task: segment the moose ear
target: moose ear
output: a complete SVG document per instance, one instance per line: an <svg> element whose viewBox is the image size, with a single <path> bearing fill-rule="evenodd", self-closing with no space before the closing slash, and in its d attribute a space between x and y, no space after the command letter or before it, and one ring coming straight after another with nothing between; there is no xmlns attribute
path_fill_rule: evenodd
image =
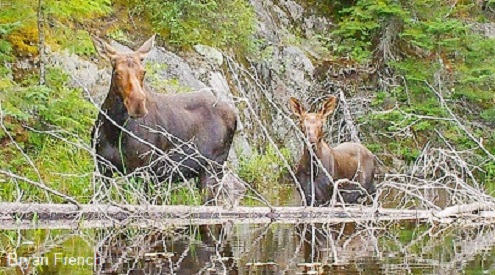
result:
<svg viewBox="0 0 495 275"><path fill-rule="evenodd" d="M299 117L300 117L306 113L306 109L305 108L297 98L291 97L289 100L290 106L293 113Z"/></svg>
<svg viewBox="0 0 495 275"><path fill-rule="evenodd" d="M322 107L320 111L319 110L320 116L321 114L324 119L326 118L331 114L332 114L336 106L337 100L338 99L334 96L330 96L325 102Z"/></svg>
<svg viewBox="0 0 495 275"><path fill-rule="evenodd" d="M153 48L156 35L155 33L152 37L142 44L142 46L135 52L139 55L140 59L144 59L150 51Z"/></svg>
<svg viewBox="0 0 495 275"><path fill-rule="evenodd" d="M116 49L115 49L107 43L104 41L96 37L92 36L91 37L95 48L99 54L101 56L109 61L110 61L116 57L117 53Z"/></svg>

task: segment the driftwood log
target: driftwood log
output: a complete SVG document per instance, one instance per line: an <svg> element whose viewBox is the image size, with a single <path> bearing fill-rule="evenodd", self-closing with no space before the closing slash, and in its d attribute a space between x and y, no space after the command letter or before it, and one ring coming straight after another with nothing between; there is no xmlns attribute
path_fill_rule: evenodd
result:
<svg viewBox="0 0 495 275"><path fill-rule="evenodd" d="M167 225L208 224L220 224L225 222L250 224L277 223L295 224L300 223L328 223L406 220L429 221L440 223L451 223L460 219L481 221L489 223L495 222L495 205L473 204L461 205L447 208L441 211L380 208L360 206L320 207L237 207L230 209L212 206L177 206L127 205L123 206L113 205L80 205L80 209L76 205L64 204L36 204L0 203L0 229L39 228L70 228L105 227L126 224L144 224L156 226Z"/></svg>

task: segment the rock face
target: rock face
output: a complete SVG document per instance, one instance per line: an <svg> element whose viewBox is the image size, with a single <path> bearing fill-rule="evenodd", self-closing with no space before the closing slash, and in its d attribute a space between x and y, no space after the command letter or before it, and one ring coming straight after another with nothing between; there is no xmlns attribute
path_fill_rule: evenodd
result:
<svg viewBox="0 0 495 275"><path fill-rule="evenodd" d="M47 57L49 63L53 66L62 68L72 79L71 84L75 87L83 86L91 93L83 95L86 97L91 97L95 103L100 104L102 103L109 89L110 77L111 72L109 66L105 68L99 68L97 64L83 59L74 54L72 54L67 51L61 52L50 52Z"/></svg>
<svg viewBox="0 0 495 275"><path fill-rule="evenodd" d="M305 16L308 12L300 5L294 1L288 0L273 1L269 0L251 0L250 2L257 14L258 22L256 36L266 41L262 47L261 52L249 60L250 65L246 69L250 72L251 76L238 70L229 74L239 74L242 81L241 89L236 89L245 91L239 95L247 98L254 110L255 115L251 112L244 112L248 138L251 144L256 145L267 144L267 138L262 134L263 130L258 124L262 123L276 144L281 144L298 155L301 150L301 143L297 136L297 129L288 106L288 101L291 96L297 97L304 101L306 101L316 94L314 78L315 68L312 59L318 58L322 47L317 42L310 39L314 34L329 31L331 24L325 19L315 16L309 17ZM295 29L301 29L307 37L298 37L291 32ZM255 124L256 119L262 121Z"/></svg>
<svg viewBox="0 0 495 275"><path fill-rule="evenodd" d="M495 37L495 24L493 23L473 23L472 26L473 30L476 31L481 34L486 36L487 37L491 38Z"/></svg>
<svg viewBox="0 0 495 275"><path fill-rule="evenodd" d="M247 85L245 95L257 110L259 117L265 125L272 137L278 144L282 144L294 152L299 152L300 150L296 137L296 131L295 124L291 123L290 112L288 105L289 98L292 96L305 100L310 96L313 84L312 77L314 71L314 67L311 61L301 49L293 46L282 46L278 47L272 47L271 52L265 59L255 60L252 63L255 69L253 73L255 73L263 85ZM259 133L261 131L254 123L249 132ZM266 138L260 138L258 144L266 143ZM251 139L258 139L255 135L251 134ZM252 117L250 121L257 119Z"/></svg>
<svg viewBox="0 0 495 275"><path fill-rule="evenodd" d="M200 45L195 45L194 48L198 53L204 57L209 61L214 63L215 65L220 66L223 64L223 55L221 52L214 48L208 46Z"/></svg>

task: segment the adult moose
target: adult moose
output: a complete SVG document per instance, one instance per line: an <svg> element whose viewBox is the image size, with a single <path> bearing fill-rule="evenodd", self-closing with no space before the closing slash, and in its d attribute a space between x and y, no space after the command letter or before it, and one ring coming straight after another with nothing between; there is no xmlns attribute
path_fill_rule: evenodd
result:
<svg viewBox="0 0 495 275"><path fill-rule="evenodd" d="M333 195L334 187L334 183L342 179L347 179L341 187L339 185L340 193L337 197L341 202L348 203L356 203L359 199L375 192L375 187L373 180L375 171L374 156L368 149L361 144L348 142L340 144L336 147L332 148L323 140L323 125L329 115L333 113L338 99L331 95L324 103L321 109L316 112L307 112L305 108L298 99L291 97L289 101L291 109L299 119L299 125L307 140L303 154L300 159L296 172L296 177L300 184L308 205L324 205L329 203ZM327 173L319 167L317 159L319 160ZM330 180L327 174L331 176L334 181ZM308 147L308 143L311 146L312 150Z"/></svg>
<svg viewBox="0 0 495 275"><path fill-rule="evenodd" d="M144 81L146 71L142 64L143 60L153 47L155 36L153 36L134 52L120 52L99 38L93 37L93 43L98 53L112 63L112 72L109 92L102 105L92 134L97 154L100 160L98 166L109 178L115 169L124 174L145 170L158 182L184 180L199 177L198 186L201 190L208 190L202 200L211 199L212 194L211 189L222 176L222 167L227 158L236 128L236 118L234 110L225 102L219 101L213 93L202 91L179 94L158 94L151 91ZM112 168L108 170L109 163Z"/></svg>

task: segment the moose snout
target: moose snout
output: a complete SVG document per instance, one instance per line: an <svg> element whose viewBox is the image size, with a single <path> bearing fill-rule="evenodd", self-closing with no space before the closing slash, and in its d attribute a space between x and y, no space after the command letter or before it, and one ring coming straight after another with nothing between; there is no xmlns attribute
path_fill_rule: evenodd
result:
<svg viewBox="0 0 495 275"><path fill-rule="evenodd" d="M127 109L128 113L130 117L135 119L137 118L141 118L147 115L148 111L145 104L145 99L144 97L142 98L127 98L124 102L125 105Z"/></svg>
<svg viewBox="0 0 495 275"><path fill-rule="evenodd" d="M308 134L307 136L308 142L312 145L314 145L318 143L318 137L316 135L312 134Z"/></svg>

